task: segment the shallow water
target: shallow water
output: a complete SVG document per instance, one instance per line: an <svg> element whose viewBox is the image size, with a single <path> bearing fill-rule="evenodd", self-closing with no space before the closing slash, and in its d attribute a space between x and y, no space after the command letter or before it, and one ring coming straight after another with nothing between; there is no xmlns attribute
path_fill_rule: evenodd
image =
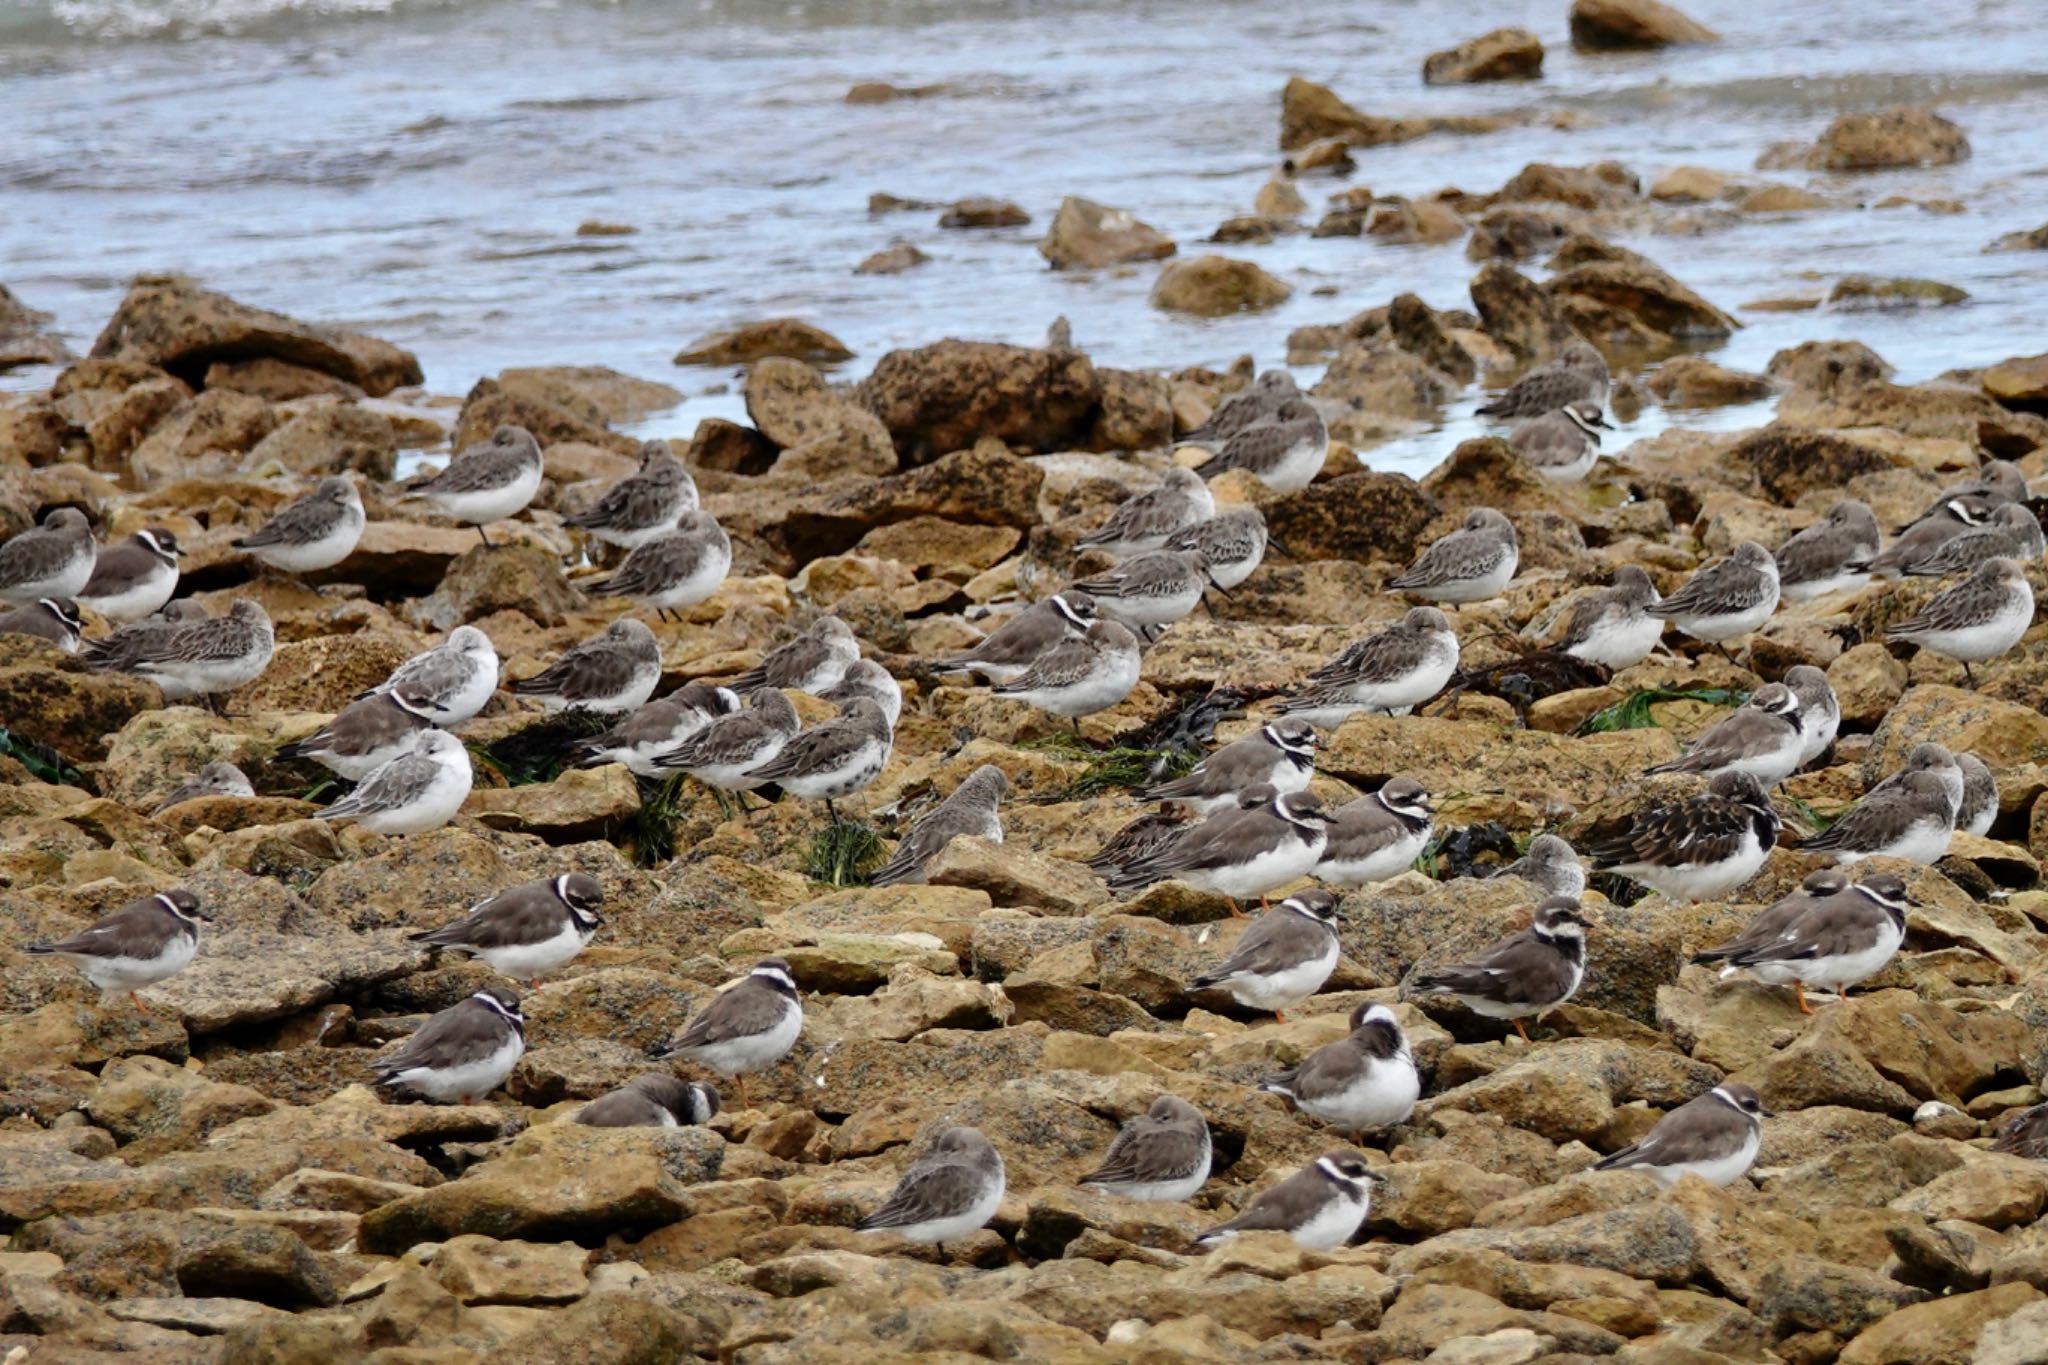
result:
<svg viewBox="0 0 2048 1365"><path fill-rule="evenodd" d="M671 366L683 342L724 323L788 312L825 325L859 354L840 373L855 377L887 349L953 335L1036 343L1059 314L1100 363L1145 367L1280 361L1291 327L1337 320L1410 290L1439 307L1467 306L1463 246L1396 247L1302 235L1224 251L1258 260L1297 288L1287 305L1265 314L1199 322L1158 312L1145 301L1156 265L1088 276L1049 273L1033 246L1064 193L1128 207L1193 251L1219 220L1245 211L1275 162L1279 89L1299 72L1375 114L1574 110L1586 127L1532 126L1365 151L1350 182L1307 181L1312 221L1327 194L1350 183L1399 194L1496 187L1527 162L1620 159L1648 180L1679 163L1746 172L1770 142L1810 138L1839 111L1931 101L1969 132L1975 155L1956 167L1842 178L1768 173L1864 205L1891 194L1962 200L1963 214L1857 208L1748 220L1697 235L1620 238L1750 324L1716 355L1745 369L1808 337L1858 336L1914 380L2044 347L2035 303L2048 281L2048 253L1985 254L1991 239L2048 218L2048 40L2033 0L1820 0L1794 7L1691 0L1682 7L1725 35L1723 44L1641 55L1580 57L1566 43L1565 0L1503 0L1478 20L1435 3L1176 0L1090 5L1053 0L543 3L520 0L0 0L0 277L84 350L135 272L176 270L283 312L360 326L419 352L431 390L454 393L510 364L597 363L674 382L691 396L646 429L686 433L701 416L741 411L732 372ZM1895 314L1749 313L1738 306L1766 295L1810 294L1846 272L1931 276L1970 290L1966 306ZM1421 57L1497 23L1531 27L1550 49L1541 83L1431 89L1419 83ZM1034 226L990 232L939 231L931 210L869 217L875 190L934 201L987 192L1022 203ZM1473 430L1468 393L1439 430L1370 452L1375 466L1421 470ZM854 276L859 259L901 237L935 257L904 276ZM935 98L849 107L843 93L863 79L950 87ZM1680 418L1690 425L1757 423L1754 407ZM633 236L577 238L586 219L634 225ZM1610 449L1667 421L1651 408ZM41 386L50 372L15 371L6 387Z"/></svg>

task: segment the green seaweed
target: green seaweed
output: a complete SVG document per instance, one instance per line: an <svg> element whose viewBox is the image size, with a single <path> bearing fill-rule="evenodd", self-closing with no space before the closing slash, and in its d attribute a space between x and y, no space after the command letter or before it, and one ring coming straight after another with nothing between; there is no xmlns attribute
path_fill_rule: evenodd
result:
<svg viewBox="0 0 2048 1365"><path fill-rule="evenodd" d="M582 711L563 711L484 745L468 746L473 760L498 773L509 787L553 782L567 764L578 742L603 732L609 725L608 719Z"/></svg>
<svg viewBox="0 0 2048 1365"><path fill-rule="evenodd" d="M805 874L815 881L838 887L864 885L868 875L886 859L887 850L876 830L862 822L841 820L829 824L815 834L804 867Z"/></svg>
<svg viewBox="0 0 2048 1365"><path fill-rule="evenodd" d="M680 797L687 775L679 772L665 779L639 782L640 805L635 824L635 860L639 866L653 868L671 861L676 855L677 831L684 817Z"/></svg>
<svg viewBox="0 0 2048 1365"><path fill-rule="evenodd" d="M1719 706L1739 706L1747 700L1749 693L1738 689L1708 688L1680 690L1656 689L1638 690L1621 702L1589 716L1573 733L1580 736L1591 734L1656 727L1650 708L1655 704L1679 700L1693 700Z"/></svg>
<svg viewBox="0 0 2048 1365"><path fill-rule="evenodd" d="M0 756L13 757L41 782L56 785L69 785L84 788L88 785L79 770L54 749L37 741L0 727Z"/></svg>

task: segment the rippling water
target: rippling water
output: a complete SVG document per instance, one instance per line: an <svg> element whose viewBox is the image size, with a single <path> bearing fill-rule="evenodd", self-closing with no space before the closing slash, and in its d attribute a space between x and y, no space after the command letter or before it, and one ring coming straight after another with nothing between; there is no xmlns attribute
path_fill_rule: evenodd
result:
<svg viewBox="0 0 2048 1365"><path fill-rule="evenodd" d="M1502 0L1474 19L1431 0L1081 3L1046 0L870 0L866 3L451 0L0 0L0 277L84 349L134 273L178 269L254 303L373 330L419 352L433 390L455 392L509 364L598 363L678 383L691 397L649 428L685 432L703 415L739 411L732 374L670 365L682 342L729 321L789 313L823 324L857 351L852 376L889 348L957 335L1036 343L1057 314L1098 361L1130 367L1280 360L1291 327L1336 320L1410 290L1439 307L1466 306L1463 246L1401 247L1304 235L1227 251L1256 259L1297 286L1278 311L1206 322L1163 315L1145 301L1156 266L1079 277L1046 271L1033 245L1062 195L1077 192L1132 210L1194 250L1219 220L1245 211L1276 160L1278 91L1292 73L1326 82L1360 108L1387 115L1562 109L1583 116L1573 132L1544 125L1366 151L1351 182L1388 194L1495 188L1528 161L1622 160L1648 179L1679 163L1747 172L1768 143L1811 137L1839 111L1931 101L1969 132L1975 155L1960 166L1843 178L1770 173L1865 206L1892 194L1962 201L1963 214L1863 207L1743 221L1698 235L1621 238L1751 324L1717 354L1747 368L1799 339L1862 337L1911 380L2040 348L2048 253L1985 254L1986 242L2048 219L2048 38L2038 0L1816 0L1797 6L1694 0L1682 6L1727 41L1639 56L1576 56L1565 41L1566 0ZM1928 275L1970 290L1966 306L1911 314L1748 313L1738 306L1761 296L1816 292L1844 272ZM1505 23L1533 28L1550 48L1543 82L1431 90L1418 80L1425 53ZM1016 231L940 231L931 211L870 217L869 193L942 200L980 192L1017 200L1037 221ZM1469 394L1439 432L1372 453L1375 464L1424 468L1469 429ZM858 260L902 237L935 259L901 276L854 276ZM866 79L947 87L928 99L849 107L846 87ZM636 226L632 236L577 237L588 218ZM1308 182L1312 219L1339 182ZM1683 420L1754 423L1756 409ZM16 372L8 387L47 383L48 373ZM1653 410L1628 429L1642 435L1665 421Z"/></svg>

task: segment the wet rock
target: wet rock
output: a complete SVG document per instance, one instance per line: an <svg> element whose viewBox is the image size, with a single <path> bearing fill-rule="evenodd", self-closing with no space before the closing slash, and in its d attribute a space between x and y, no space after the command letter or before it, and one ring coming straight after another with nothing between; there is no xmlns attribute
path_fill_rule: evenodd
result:
<svg viewBox="0 0 2048 1365"><path fill-rule="evenodd" d="M855 274L889 275L900 274L930 261L930 255L908 241L898 241L865 257L855 269Z"/></svg>
<svg viewBox="0 0 2048 1365"><path fill-rule="evenodd" d="M1896 460L1884 450L1829 433L1775 423L1745 435L1729 453L1729 460L1739 468L1753 469L1761 489L1775 501L1791 504L1813 489L1842 489L1851 479L1895 468Z"/></svg>
<svg viewBox="0 0 2048 1365"><path fill-rule="evenodd" d="M584 603L566 581L558 555L538 545L523 542L511 545L475 545L449 566L435 592L408 605L408 611L420 625L440 633L501 611L517 611L541 627L559 626Z"/></svg>
<svg viewBox="0 0 2048 1365"><path fill-rule="evenodd" d="M1534 362L1546 359L1576 336L1562 309L1549 293L1506 264L1496 261L1485 264L1468 287L1486 333L1513 351L1522 360Z"/></svg>
<svg viewBox="0 0 2048 1365"><path fill-rule="evenodd" d="M1334 559L1407 564L1419 548L1426 528L1441 514L1441 506L1406 476L1364 470L1313 484L1311 488L1282 496L1263 506L1272 536L1305 560Z"/></svg>
<svg viewBox="0 0 2048 1365"><path fill-rule="evenodd" d="M834 336L815 325L798 319L785 317L747 323L706 333L688 344L674 356L673 363L680 365L744 365L772 356L789 358L813 364L827 364L851 359L854 353Z"/></svg>
<svg viewBox="0 0 2048 1365"><path fill-rule="evenodd" d="M1854 275L1841 278L1830 288L1825 300L1827 306L1840 311L1867 311L1949 306L1965 302L1969 297L1967 291L1937 281L1911 278L1888 278Z"/></svg>
<svg viewBox="0 0 2048 1365"><path fill-rule="evenodd" d="M1072 195L1065 197L1038 250L1055 269L1093 269L1126 262L1161 259L1173 255L1176 249L1173 240L1127 212Z"/></svg>
<svg viewBox="0 0 2048 1365"><path fill-rule="evenodd" d="M1313 390L1315 397L1344 405L1329 414L1330 432L1339 439L1365 444L1386 434L1389 428L1431 421L1452 392L1452 380L1421 357L1382 339L1347 345L1330 364Z"/></svg>
<svg viewBox="0 0 2048 1365"><path fill-rule="evenodd" d="M376 397L402 385L421 383L422 374L416 357L390 344L346 329L315 325L245 305L179 276L138 277L93 345L93 357L161 366L189 383L198 384L213 361L268 356L337 376Z"/></svg>
<svg viewBox="0 0 2048 1365"><path fill-rule="evenodd" d="M2006 406L2040 412L2048 407L2048 354L2029 357L2016 357L1997 363L1984 371L1980 381L1985 392Z"/></svg>
<svg viewBox="0 0 2048 1365"><path fill-rule="evenodd" d="M1766 185L1744 190L1737 199L1736 207L1740 212L1750 214L1763 214L1803 212L1830 207L1831 201L1822 196L1796 186L1782 185Z"/></svg>
<svg viewBox="0 0 2048 1365"><path fill-rule="evenodd" d="M68 363L74 358L68 347L57 337L42 330L52 319L51 315L29 307L4 286L0 284L0 371L26 365L44 364L55 365Z"/></svg>
<svg viewBox="0 0 2048 1365"><path fill-rule="evenodd" d="M1568 167L1533 162L1520 171L1493 196L1495 204L1531 201L1558 203L1586 210L1617 207L1640 198L1640 186L1633 173L1616 163L1608 162L1586 167ZM1569 264L1569 260L1553 264Z"/></svg>
<svg viewBox="0 0 2048 1365"><path fill-rule="evenodd" d="M283 403L303 398L328 397L345 400L360 400L366 395L358 387L325 372L270 357L259 357L251 360L213 362L205 373L202 387L206 390L229 389L250 395L272 403Z"/></svg>
<svg viewBox="0 0 2048 1365"><path fill-rule="evenodd" d="M1722 198L1730 186L1730 177L1722 172L1699 166L1680 166L1667 171L1655 181L1648 192L1650 198L1666 203L1706 203Z"/></svg>
<svg viewBox="0 0 2048 1365"><path fill-rule="evenodd" d="M1387 331L1396 344L1461 384L1470 382L1476 376L1476 366L1469 352L1450 336L1438 314L1414 294L1402 294L1388 304Z"/></svg>
<svg viewBox="0 0 2048 1365"><path fill-rule="evenodd" d="M1768 377L1730 369L1699 356L1682 355L1674 357L1657 368L1646 381L1646 388L1669 405L1685 407L1702 407L1757 401L1775 394L1776 386Z"/></svg>
<svg viewBox="0 0 2048 1365"><path fill-rule="evenodd" d="M1663 271L1645 262L1594 262L1573 267L1553 277L1546 287L1569 323L1583 335L1618 345L1651 348L1668 345L1675 341L1725 338L1742 324Z"/></svg>
<svg viewBox="0 0 2048 1365"><path fill-rule="evenodd" d="M1289 152L1325 138L1336 138L1353 147L1367 147L1411 141L1435 132L1477 133L1495 131L1510 124L1509 118L1494 116L1468 116L1413 118L1385 118L1365 114L1346 103L1327 87L1294 75L1282 91L1279 147Z"/></svg>
<svg viewBox="0 0 2048 1365"><path fill-rule="evenodd" d="M1522 29L1504 28L1494 30L1453 48L1431 54L1423 63L1424 82L1432 85L1531 79L1542 75L1543 47L1534 34Z"/></svg>
<svg viewBox="0 0 2048 1365"><path fill-rule="evenodd" d="M681 392L671 385L624 374L605 366L540 366L511 368L499 373L498 383L512 392L527 392L558 404L574 401L594 408L606 422L633 423L651 414L674 407L683 400Z"/></svg>
<svg viewBox="0 0 2048 1365"><path fill-rule="evenodd" d="M2048 250L2048 223L2031 230L2008 233L1997 239L1985 249L1992 251Z"/></svg>
<svg viewBox="0 0 2048 1365"><path fill-rule="evenodd" d="M59 654L53 647L27 636L0 636L0 715L6 715L8 728L52 749L73 762L96 761L105 756L107 740L140 713L161 706L161 695L154 684L127 675L89 672L75 660Z"/></svg>
<svg viewBox="0 0 2048 1365"><path fill-rule="evenodd" d="M778 448L757 429L720 418L705 418L696 428L684 457L686 464L699 469L709 469L751 476L766 472L772 466ZM763 366L750 368L750 380Z"/></svg>
<svg viewBox="0 0 2048 1365"><path fill-rule="evenodd" d="M831 465L834 471L847 474L891 473L895 466L895 452L880 419L842 391L831 388L817 371L801 360L785 357L766 357L751 366L744 386L749 416L766 441L785 452L801 452L793 458ZM829 477L824 469L818 469L819 477Z"/></svg>
<svg viewBox="0 0 2048 1365"><path fill-rule="evenodd" d="M998 198L977 196L958 200L948 206L937 222L941 228L965 229L1014 227L1029 225L1030 215L1013 202Z"/></svg>
<svg viewBox="0 0 2048 1365"><path fill-rule="evenodd" d="M354 471L382 481L392 478L399 441L393 422L382 414L351 403L333 403L311 409L285 421L251 448L244 462L253 471L279 468L300 474L320 476Z"/></svg>
<svg viewBox="0 0 2048 1365"><path fill-rule="evenodd" d="M1718 42L1719 35L1659 0L1574 0L1569 18L1572 41L1577 48L1597 50L1627 50L1663 47L1667 45Z"/></svg>
<svg viewBox="0 0 2048 1365"><path fill-rule="evenodd" d="M1811 146L1783 156L1766 157L1764 168L1795 166L1828 171L1854 171L1951 164L1967 158L1971 152L1967 138L1958 126L1923 106L1897 106L1886 110L1839 115Z"/></svg>
<svg viewBox="0 0 2048 1365"><path fill-rule="evenodd" d="M1860 341L1812 341L1777 352L1766 366L1767 374L1794 388L1825 392L1841 387L1854 388L1888 379L1893 372L1892 367Z"/></svg>
<svg viewBox="0 0 2048 1365"><path fill-rule="evenodd" d="M905 464L925 464L949 452L966 450L986 436L1039 451L1070 447L1085 433L1101 400L1101 380L1086 356L1077 351L949 340L924 347L887 353L855 392L856 401L882 420Z"/></svg>
<svg viewBox="0 0 2048 1365"><path fill-rule="evenodd" d="M1150 295L1154 305L1164 310L1211 318L1246 311L1262 311L1279 305L1293 293L1289 286L1253 263L1214 255L1204 255L1171 262L1161 272Z"/></svg>

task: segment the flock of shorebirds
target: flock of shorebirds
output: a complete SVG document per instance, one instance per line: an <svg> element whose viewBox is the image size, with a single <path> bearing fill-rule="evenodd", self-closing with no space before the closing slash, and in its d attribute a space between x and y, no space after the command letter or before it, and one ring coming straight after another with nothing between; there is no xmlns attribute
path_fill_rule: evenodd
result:
<svg viewBox="0 0 2048 1365"><path fill-rule="evenodd" d="M1407 775L1332 810L1308 789L1325 731L1360 713L1407 714L1440 693L1459 667L1459 637L1442 605L1418 605L1310 673L1257 729L1139 795L1151 806L1088 863L1120 894L1169 878L1268 908L1193 986L1276 1016L1320 991L1339 962L1336 892L1388 880L1411 867L1435 835L1429 792ZM1026 608L934 670L1074 722L1119 704L1138 682L1143 645L1258 568L1269 537L1256 507L1218 508L1206 479L1239 468L1280 490L1307 486L1328 453L1323 420L1281 371L1228 398L1186 442L1209 452L1199 468L1176 467L1079 542L1117 563ZM1774 550L1744 542L1663 597L1637 566L1573 605L1553 649L1614 671L1656 650L1667 626L1718 649L1762 626L1780 606L1900 573L1959 577L1886 635L1969 665L2011 650L2033 620L2033 597L2022 568L2045 549L2019 470L1994 460L1884 544L1869 507L1847 499ZM647 623L625 616L509 691L614 722L575 752L584 765L620 763L647 780L683 773L739 800L764 787L832 805L875 781L889 760L904 693L843 622L826 615L736 679L692 682L656 700L661 650ZM246 597L218 618L173 599L179 573L176 539L157 529L101 549L81 513L61 508L0 547L0 630L39 635L94 664L156 681L168 701L216 697L260 676L274 649L268 616ZM1880 971L1902 945L1909 900L1899 877L1847 870L1868 857L1937 861L1957 829L1984 833L1999 811L1992 775L1974 756L1927 743L1802 849L1834 859L1732 940L1694 959L1791 987L1839 993ZM1589 862L1677 900L1719 899L1751 881L1785 832L1768 794L1831 747L1841 712L1824 672L1797 666L1698 736L1680 759L1650 770L1706 777L1696 795L1646 806L1586 842ZM471 762L452 730L479 713L501 686L498 654L485 632L464 625L282 753L316 761L356 786L318 815L401 836L447 824L471 792ZM566 524L627 553L594 591L664 614L709 599L731 570L731 546L681 462L655 441L636 472ZM1544 833L1501 875L1523 879L1537 901L1533 922L1472 960L1419 973L1412 991L1444 994L1515 1028L1574 996L1587 970L1586 865L1565 840ZM416 940L526 984L571 962L600 928L603 890L593 877L571 874L511 887ZM1260 1087L1352 1138L1405 1121L1422 1088L1403 1028L1389 1006L1355 1010L1350 1033ZM439 1013L376 1065L378 1081L439 1100L475 1100L505 1080L526 1046L518 992L494 985ZM1575 344L1480 411L1516 421L1511 444L1546 477L1583 478L1597 456L1609 371L1592 348ZM740 1080L787 1057L802 1032L803 1006L787 962L769 957L715 997L661 1055ZM983 1226L1004 1196L1002 1156L975 1129L947 1129L862 1226L943 1244ZM72 959L103 992L133 992L190 964L206 912L189 890L140 899L80 935L29 949ZM1765 1109L1749 1087L1729 1082L1671 1112L1645 1137L1599 1164L1728 1183L1755 1161ZM1345 1243L1364 1221L1377 1174L1356 1149L1338 1148L1259 1195L1203 1243L1249 1229L1281 1229L1309 1248ZM1212 1152L1202 1114L1170 1094L1125 1126L1086 1185L1135 1199L1186 1200L1208 1179ZM1510 517L1481 507L1385 586L1414 600L1453 606L1497 597L1516 575L1520 543ZM542 478L540 445L521 427L504 427L410 492L478 531L525 508ZM300 575L334 567L352 552L366 517L353 482L327 478L237 544L269 569ZM913 825L873 882L912 882L955 837L1002 838L1003 771L985 764ZM661 1070L589 1104L578 1121L607 1125L701 1123L719 1111L718 1091ZM239 770L214 763L163 804L251 788ZM833 701L839 714L804 730L788 691ZM81 640L80 603L118 627L103 639ZM1306 877L1324 886L1268 898Z"/></svg>

